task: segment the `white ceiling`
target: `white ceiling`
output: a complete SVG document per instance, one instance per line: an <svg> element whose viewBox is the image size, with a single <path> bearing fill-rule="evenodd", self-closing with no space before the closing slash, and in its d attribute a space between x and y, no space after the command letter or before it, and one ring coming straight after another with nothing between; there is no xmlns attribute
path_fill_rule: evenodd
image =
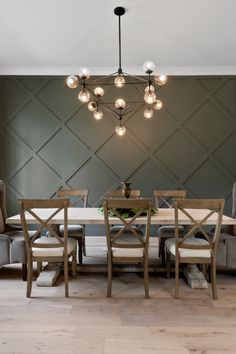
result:
<svg viewBox="0 0 236 354"><path fill-rule="evenodd" d="M93 0L0 0L0 75L64 75L78 72L80 67L88 67L92 75L114 73L118 68L118 17L114 15L113 11L116 6L125 6L126 14L121 18L122 40L122 69L131 74L143 74L142 65L147 60L152 60L157 66L157 73L165 73L171 75L209 75L220 74L236 75L236 36L235 32L236 18L236 0L230 0Z"/></svg>

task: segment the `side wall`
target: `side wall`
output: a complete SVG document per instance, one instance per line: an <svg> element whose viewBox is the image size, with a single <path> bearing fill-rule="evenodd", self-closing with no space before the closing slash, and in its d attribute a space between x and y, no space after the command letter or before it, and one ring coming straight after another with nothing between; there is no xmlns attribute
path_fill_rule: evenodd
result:
<svg viewBox="0 0 236 354"><path fill-rule="evenodd" d="M117 137L114 132L116 121L108 112L101 121L95 121L87 108L82 106L76 97L78 92L67 88L62 77L1 77L0 81L1 93L0 103L1 107L1 152L0 177L6 182L8 194L8 214L18 212L17 199L24 197L53 197L56 190L62 187L71 188L88 188L90 192L89 202L90 206L98 206L108 189L119 187L121 181L128 180L132 182L132 187L141 189L143 196L151 197L153 189L164 189L183 188L187 190L189 197L206 198L215 198L222 197L226 199L226 213L231 214L231 187L236 180L236 79L231 77L170 77L167 85L160 90L160 97L164 103L164 109L160 111L150 120L144 118L141 111L126 117L127 134L121 138Z"/></svg>

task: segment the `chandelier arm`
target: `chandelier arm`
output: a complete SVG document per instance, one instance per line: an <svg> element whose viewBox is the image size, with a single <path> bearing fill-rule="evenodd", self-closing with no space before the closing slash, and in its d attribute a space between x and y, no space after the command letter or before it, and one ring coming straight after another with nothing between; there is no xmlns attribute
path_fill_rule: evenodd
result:
<svg viewBox="0 0 236 354"><path fill-rule="evenodd" d="M130 77L137 80L139 84L139 82L144 82L148 84L148 80L141 77L136 76L128 74L129 73L123 72L123 75L126 76Z"/></svg>

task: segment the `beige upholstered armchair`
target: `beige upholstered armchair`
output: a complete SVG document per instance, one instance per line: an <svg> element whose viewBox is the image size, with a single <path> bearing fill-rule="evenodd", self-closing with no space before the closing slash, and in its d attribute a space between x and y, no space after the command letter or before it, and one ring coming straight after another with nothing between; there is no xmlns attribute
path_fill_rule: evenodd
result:
<svg viewBox="0 0 236 354"><path fill-rule="evenodd" d="M220 267L231 269L236 269L236 225L223 225L221 229L217 255L217 266ZM232 217L236 219L236 181L233 185L232 196Z"/></svg>
<svg viewBox="0 0 236 354"><path fill-rule="evenodd" d="M25 281L27 277L27 264L26 251L24 237L22 230L9 225L6 225L5 221L7 216L6 209L6 191L4 182L0 179L0 267L4 265L18 263L22 263L22 277Z"/></svg>

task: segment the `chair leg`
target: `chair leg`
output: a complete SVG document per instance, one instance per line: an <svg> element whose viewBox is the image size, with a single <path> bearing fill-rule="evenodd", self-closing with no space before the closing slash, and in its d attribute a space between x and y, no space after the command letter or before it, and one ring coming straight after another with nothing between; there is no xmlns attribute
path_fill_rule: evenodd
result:
<svg viewBox="0 0 236 354"><path fill-rule="evenodd" d="M33 274L33 263L31 260L29 261L28 262L27 279L27 289L26 296L29 298L31 295L32 288Z"/></svg>
<svg viewBox="0 0 236 354"><path fill-rule="evenodd" d="M68 287L68 259L66 256L66 259L64 261L64 275L65 291L65 297L68 297L69 296Z"/></svg>
<svg viewBox="0 0 236 354"><path fill-rule="evenodd" d="M108 255L107 261L108 273L108 277L107 292L107 297L111 297L112 287L112 261L111 256Z"/></svg>
<svg viewBox="0 0 236 354"><path fill-rule="evenodd" d="M83 260L83 242L81 236L78 240L78 254L79 264L82 264Z"/></svg>
<svg viewBox="0 0 236 354"><path fill-rule="evenodd" d="M27 280L27 263L22 263L22 280L25 281Z"/></svg>
<svg viewBox="0 0 236 354"><path fill-rule="evenodd" d="M178 299L179 297L179 261L177 257L175 260L175 298Z"/></svg>
<svg viewBox="0 0 236 354"><path fill-rule="evenodd" d="M85 236L84 234L82 239L83 245L83 255L86 256L86 247Z"/></svg>
<svg viewBox="0 0 236 354"><path fill-rule="evenodd" d="M72 254L72 277L76 277L77 269L77 263L76 256L76 252L75 250Z"/></svg>
<svg viewBox="0 0 236 354"><path fill-rule="evenodd" d="M213 258L211 266L211 281L212 289L213 299L216 300L218 299L217 293L216 280L216 262L214 258Z"/></svg>
<svg viewBox="0 0 236 354"><path fill-rule="evenodd" d="M166 253L166 275L167 279L170 279L171 277L171 270L170 255L168 251Z"/></svg>
<svg viewBox="0 0 236 354"><path fill-rule="evenodd" d="M38 277L41 272L42 270L42 262L37 262L37 271Z"/></svg>
<svg viewBox="0 0 236 354"><path fill-rule="evenodd" d="M144 282L145 294L145 298L149 298L149 276L148 261L148 257L145 257L144 262Z"/></svg>
<svg viewBox="0 0 236 354"><path fill-rule="evenodd" d="M160 242L159 255L161 258L162 267L163 265L164 267L166 263L165 250L165 240L164 238L160 238Z"/></svg>

